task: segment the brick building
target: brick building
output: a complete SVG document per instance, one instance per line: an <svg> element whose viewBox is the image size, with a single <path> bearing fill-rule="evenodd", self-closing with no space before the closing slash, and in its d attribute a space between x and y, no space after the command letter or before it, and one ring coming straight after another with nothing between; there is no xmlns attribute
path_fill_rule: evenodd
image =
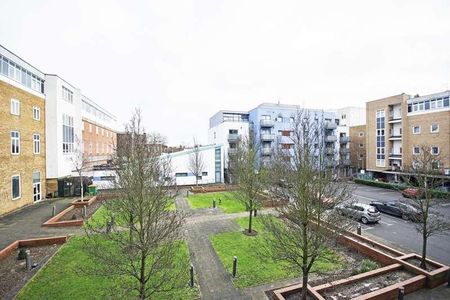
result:
<svg viewBox="0 0 450 300"><path fill-rule="evenodd" d="M366 125L360 125L358 126L353 126L349 127L350 147L349 145L350 151L350 161L352 169L357 171L366 169Z"/></svg>
<svg viewBox="0 0 450 300"><path fill-rule="evenodd" d="M46 175L46 149L45 116L44 74L8 50L0 46L0 163L0 215L4 214L19 208L39 201L45 197Z"/></svg>

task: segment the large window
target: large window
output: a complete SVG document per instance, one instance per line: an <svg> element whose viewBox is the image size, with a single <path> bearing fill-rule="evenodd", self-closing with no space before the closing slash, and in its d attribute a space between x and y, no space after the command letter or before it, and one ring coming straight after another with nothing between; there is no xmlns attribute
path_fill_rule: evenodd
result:
<svg viewBox="0 0 450 300"><path fill-rule="evenodd" d="M431 149L431 154L434 155L439 155L439 147L437 146L432 146Z"/></svg>
<svg viewBox="0 0 450 300"><path fill-rule="evenodd" d="M20 132L18 131L11 131L11 154L20 154Z"/></svg>
<svg viewBox="0 0 450 300"><path fill-rule="evenodd" d="M38 134L33 134L33 153L36 154L40 154L40 135Z"/></svg>
<svg viewBox="0 0 450 300"><path fill-rule="evenodd" d="M20 103L19 101L15 99L11 99L11 114L19 116L20 114Z"/></svg>
<svg viewBox="0 0 450 300"><path fill-rule="evenodd" d="M17 199L21 197L21 188L20 179L20 175L15 175L11 177L12 198L13 200Z"/></svg>
<svg viewBox="0 0 450 300"><path fill-rule="evenodd" d="M13 62L6 58L0 55L0 73L27 87L32 89L40 93L44 93L44 80Z"/></svg>
<svg viewBox="0 0 450 300"><path fill-rule="evenodd" d="M376 166L379 167L384 167L385 165L385 114L384 110L377 110L376 115Z"/></svg>
<svg viewBox="0 0 450 300"><path fill-rule="evenodd" d="M73 117L69 116L70 115L63 114L63 153L70 153L74 151L74 132L73 121Z"/></svg>
<svg viewBox="0 0 450 300"><path fill-rule="evenodd" d="M449 98L448 96L444 97L443 97L426 100L408 104L408 112L418 112L431 110L440 109L448 107L450 107Z"/></svg>
<svg viewBox="0 0 450 300"><path fill-rule="evenodd" d="M62 86L62 98L68 102L71 103L73 103L73 92L64 86Z"/></svg>

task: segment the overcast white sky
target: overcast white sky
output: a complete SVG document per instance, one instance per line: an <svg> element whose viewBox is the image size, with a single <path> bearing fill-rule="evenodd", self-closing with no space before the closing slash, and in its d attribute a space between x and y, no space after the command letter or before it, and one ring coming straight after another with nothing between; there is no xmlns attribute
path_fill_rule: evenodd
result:
<svg viewBox="0 0 450 300"><path fill-rule="evenodd" d="M379 1L212 1L122 1L102 0L72 1L0 0L0 43L46 73L56 73L74 85L82 89L83 93L116 115L120 124L127 121L134 107L141 107L144 112L145 123L148 131L157 131L167 136L170 144L191 143L193 134L202 142L206 143L209 117L220 109L248 110L262 102L277 102L301 105L314 108L337 108L345 106L364 106L366 101L401 93L424 94L442 91L450 88L450 1Z"/></svg>

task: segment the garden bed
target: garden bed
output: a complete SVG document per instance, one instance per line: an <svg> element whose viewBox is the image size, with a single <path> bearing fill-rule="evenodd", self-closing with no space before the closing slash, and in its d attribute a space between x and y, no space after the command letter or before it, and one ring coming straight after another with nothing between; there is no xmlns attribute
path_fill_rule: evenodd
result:
<svg viewBox="0 0 450 300"><path fill-rule="evenodd" d="M0 251L0 299L13 299L18 292L37 271L46 263L66 240L66 237L57 237L55 238L45 238L25 240L21 240L17 241ZM29 271L26 268L26 260L17 260L18 254L21 249L29 250L32 260L32 264L36 263L38 265Z"/></svg>
<svg viewBox="0 0 450 300"><path fill-rule="evenodd" d="M84 219L83 214L84 210L84 206L86 206L87 219L91 217L95 212L102 204L102 202L100 201L96 201L88 205L76 206L70 211L62 216L59 220L60 221L77 220Z"/></svg>
<svg viewBox="0 0 450 300"><path fill-rule="evenodd" d="M92 197L88 202L88 204L84 205L71 205L64 210L59 213L55 216L46 221L42 226L55 227L83 226L85 220L90 218L95 212L102 204L102 200L96 197ZM83 213L85 207L86 209L86 218L87 219L83 218Z"/></svg>
<svg viewBox="0 0 450 300"><path fill-rule="evenodd" d="M76 207L80 207L88 205L90 205L95 201L97 200L97 196L92 196L94 197L85 197L82 202L81 199L76 199L70 203Z"/></svg>

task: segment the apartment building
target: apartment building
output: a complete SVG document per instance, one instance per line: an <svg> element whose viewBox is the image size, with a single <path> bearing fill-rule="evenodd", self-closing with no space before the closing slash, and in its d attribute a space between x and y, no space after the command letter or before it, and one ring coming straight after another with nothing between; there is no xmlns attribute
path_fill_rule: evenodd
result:
<svg viewBox="0 0 450 300"><path fill-rule="evenodd" d="M83 151L89 166L90 167L105 165L114 153L117 142L117 138L116 119L113 115L82 94L82 105L81 109L82 121L82 129Z"/></svg>
<svg viewBox="0 0 450 300"><path fill-rule="evenodd" d="M356 172L357 172L358 168L355 168L352 164L352 150L357 150L358 154L360 151L360 149L353 149L351 142L352 142L352 138L350 132L350 128L354 126L359 126L365 124L366 120L365 116L366 112L364 107L345 107L335 111L337 119L337 127L336 132L339 139L338 153L339 161L339 166L338 171L340 176L349 176Z"/></svg>
<svg viewBox="0 0 450 300"><path fill-rule="evenodd" d="M0 46L0 163L0 215L10 212L19 208L39 201L45 197L46 189L46 134L45 130L46 116L45 105L46 107L44 80L44 74L40 71L4 47Z"/></svg>
<svg viewBox="0 0 450 300"><path fill-rule="evenodd" d="M286 150L293 149L293 143L292 139L293 131L293 123L297 114L302 108L296 105L289 105L270 103L263 103L248 111L220 111L210 118L209 136L209 143L224 145L224 156L225 180L229 183L228 160L228 155L233 152L239 139L244 136L248 136L251 130L259 149L259 154L260 160L262 163L269 161L277 147ZM326 153L330 160L329 165L333 167L337 166L337 148L338 142L336 134L337 123L336 112L326 112L321 110L307 109L313 121L320 121L324 123L324 139L326 146Z"/></svg>
<svg viewBox="0 0 450 300"><path fill-rule="evenodd" d="M368 171L372 171L377 175L386 177L393 180L398 180L398 175L412 165L414 156L420 153L420 146L426 146L432 148L432 153L440 157L440 169L443 169L443 178L447 178L450 173L450 108L449 104L450 90L438 93L422 96L411 96L402 94L368 102L366 106L367 130L366 135L367 155L366 162Z"/></svg>
<svg viewBox="0 0 450 300"><path fill-rule="evenodd" d="M366 125L352 126L349 127L349 136L350 140L349 144L350 152L350 160L351 168L355 173L366 169Z"/></svg>

